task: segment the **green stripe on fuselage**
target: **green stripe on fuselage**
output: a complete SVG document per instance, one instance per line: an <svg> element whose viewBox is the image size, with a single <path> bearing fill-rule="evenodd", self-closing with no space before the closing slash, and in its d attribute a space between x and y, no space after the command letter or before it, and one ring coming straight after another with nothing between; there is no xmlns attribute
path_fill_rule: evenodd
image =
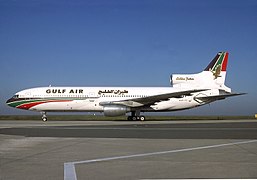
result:
<svg viewBox="0 0 257 180"><path fill-rule="evenodd" d="M35 102L46 101L42 99L36 99L30 100L32 99L28 100L22 100L8 103L9 106L14 107L20 106L20 105L28 103Z"/></svg>

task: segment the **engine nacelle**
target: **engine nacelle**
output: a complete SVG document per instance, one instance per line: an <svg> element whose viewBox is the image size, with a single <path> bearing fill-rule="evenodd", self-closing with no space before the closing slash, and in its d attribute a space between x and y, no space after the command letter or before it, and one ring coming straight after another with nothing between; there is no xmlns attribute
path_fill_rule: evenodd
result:
<svg viewBox="0 0 257 180"><path fill-rule="evenodd" d="M106 105L108 106L104 106L103 111L104 111L104 115L107 116L120 116L124 115L131 110L129 109L131 108L125 107L127 106L112 105Z"/></svg>

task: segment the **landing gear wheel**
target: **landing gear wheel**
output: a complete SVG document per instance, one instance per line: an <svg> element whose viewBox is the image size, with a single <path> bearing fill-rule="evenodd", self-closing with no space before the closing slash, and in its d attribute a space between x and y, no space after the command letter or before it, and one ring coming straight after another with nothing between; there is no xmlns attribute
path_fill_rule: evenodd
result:
<svg viewBox="0 0 257 180"><path fill-rule="evenodd" d="M140 111L138 110L136 111L131 111L131 116L129 116L128 115L127 120L132 121L130 120L135 121L145 121L145 116L140 116Z"/></svg>
<svg viewBox="0 0 257 180"><path fill-rule="evenodd" d="M137 121L135 120L145 121L145 116L128 116L127 119L129 121Z"/></svg>
<svg viewBox="0 0 257 180"><path fill-rule="evenodd" d="M137 117L136 116L132 116L132 120L135 121L137 120Z"/></svg>
<svg viewBox="0 0 257 180"><path fill-rule="evenodd" d="M139 116L139 118L141 121L145 121L145 116Z"/></svg>
<svg viewBox="0 0 257 180"><path fill-rule="evenodd" d="M41 112L42 116L42 121L45 122L47 121L47 117L46 112Z"/></svg>

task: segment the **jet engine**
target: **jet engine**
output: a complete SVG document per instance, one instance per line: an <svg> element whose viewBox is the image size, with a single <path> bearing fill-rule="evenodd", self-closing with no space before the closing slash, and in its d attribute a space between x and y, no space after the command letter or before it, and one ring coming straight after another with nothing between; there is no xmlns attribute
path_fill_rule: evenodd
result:
<svg viewBox="0 0 257 180"><path fill-rule="evenodd" d="M104 111L104 115L107 116L120 116L124 115L131 110L129 109L131 108L129 108L125 106L111 105L106 105L108 106L104 106L103 111Z"/></svg>

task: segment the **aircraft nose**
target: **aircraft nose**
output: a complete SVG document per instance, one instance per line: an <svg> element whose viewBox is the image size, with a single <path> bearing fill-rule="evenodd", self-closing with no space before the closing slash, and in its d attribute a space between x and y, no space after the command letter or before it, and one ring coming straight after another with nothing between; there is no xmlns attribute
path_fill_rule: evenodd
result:
<svg viewBox="0 0 257 180"><path fill-rule="evenodd" d="M13 98L8 99L6 102L7 105L11 107L16 107L14 105L16 104L12 102L14 102L18 100L16 99L12 97Z"/></svg>
<svg viewBox="0 0 257 180"><path fill-rule="evenodd" d="M6 103L7 104L13 101L13 98L11 98L7 100Z"/></svg>

